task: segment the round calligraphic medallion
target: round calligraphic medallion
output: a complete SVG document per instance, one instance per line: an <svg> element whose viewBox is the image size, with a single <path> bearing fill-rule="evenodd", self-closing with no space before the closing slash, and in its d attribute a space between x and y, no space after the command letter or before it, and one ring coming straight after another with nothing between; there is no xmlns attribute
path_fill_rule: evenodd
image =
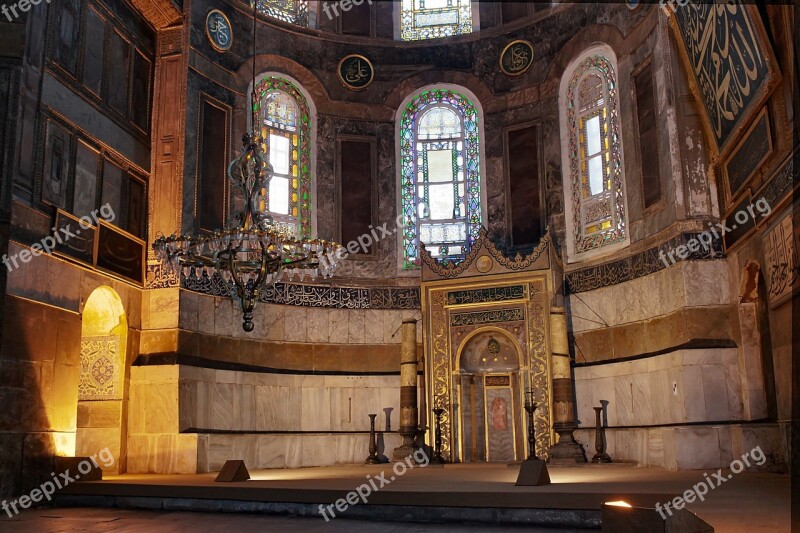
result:
<svg viewBox="0 0 800 533"><path fill-rule="evenodd" d="M226 52L231 48L233 40L233 32L230 21L224 13L217 9L213 9L207 14L206 25L206 35L211 44L217 51Z"/></svg>
<svg viewBox="0 0 800 533"><path fill-rule="evenodd" d="M533 46L530 42L523 40L515 40L508 44L503 50L500 55L500 68L502 72L510 76L519 76L523 74L530 68L533 63L534 57L534 50Z"/></svg>
<svg viewBox="0 0 800 533"><path fill-rule="evenodd" d="M484 255L479 257L476 263L477 270L482 273L488 272L492 267L492 260L488 255Z"/></svg>
<svg viewBox="0 0 800 533"><path fill-rule="evenodd" d="M351 90L357 91L365 89L373 80L374 76L374 69L372 63L364 56L357 54L352 54L344 57L340 62L337 71L340 82L346 87Z"/></svg>

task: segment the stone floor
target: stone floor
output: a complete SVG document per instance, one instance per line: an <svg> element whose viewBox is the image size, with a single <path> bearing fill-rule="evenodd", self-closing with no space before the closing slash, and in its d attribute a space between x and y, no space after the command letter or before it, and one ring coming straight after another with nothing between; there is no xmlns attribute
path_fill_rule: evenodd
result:
<svg viewBox="0 0 800 533"><path fill-rule="evenodd" d="M81 531L94 532L151 533L158 532L181 533L215 532L260 533L267 531L280 531L284 533L304 532L335 533L339 532L354 533L422 533L433 532L437 533L522 531L540 533L564 533L589 531L583 530L513 528L509 526L419 524L405 524L393 522L373 522L339 519L327 523L320 519L255 515L243 515L139 511L120 509L76 508L64 509L31 510L12 520L0 520L0 530L7 532L45 532L49 533Z"/></svg>
<svg viewBox="0 0 800 533"><path fill-rule="evenodd" d="M118 509L71 509L61 508L28 510L14 519L0 516L0 531L145 531L149 533L196 530L201 525L203 531L248 531L271 526L288 531L448 531L515 530L509 526L494 528L484 525L473 526L458 523L458 507L527 509L599 509L598 502L625 497L634 502L664 502L673 495L681 494L704 479L704 471L669 471L658 468L640 468L615 465L575 467L550 467L551 485L536 487L514 487L518 468L495 464L483 465L448 465L444 468L417 468L410 470L370 497L365 507L401 505L437 505L455 508L456 522L447 525L374 522L337 518L327 523L316 515L316 511L306 513L312 519L258 515L197 513L198 510L214 511L212 500L231 500L265 502L332 502L358 486L366 477L384 471L391 474L389 465L251 471L253 480L242 483L214 483L212 475L180 476L143 475L109 476L105 482L71 484L65 491L74 502L83 495L103 495L114 494L160 501L171 498L193 512L137 511ZM703 502L696 501L686 507L721 532L789 532L789 477L785 475L743 472L732 476L724 483L710 491ZM89 498L83 505L94 506Z"/></svg>

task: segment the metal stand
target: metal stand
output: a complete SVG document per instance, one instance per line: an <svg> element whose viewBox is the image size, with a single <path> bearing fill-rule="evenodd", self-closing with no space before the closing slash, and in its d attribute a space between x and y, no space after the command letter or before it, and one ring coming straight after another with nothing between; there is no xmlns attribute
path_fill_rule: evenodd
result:
<svg viewBox="0 0 800 533"><path fill-rule="evenodd" d="M596 415L596 424L595 447L597 453L594 456L591 460L592 463L611 463L612 461L611 457L606 452L606 442L605 429L602 424L601 415L603 408L602 406L594 408Z"/></svg>
<svg viewBox="0 0 800 533"><path fill-rule="evenodd" d="M522 462L515 486L536 486L549 484L550 480L546 462L538 458L536 451L535 429L533 416L537 406L534 400L534 391L531 389L526 389L525 394L525 402L524 407L528 415L528 439L529 451L528 458Z"/></svg>
<svg viewBox="0 0 800 533"><path fill-rule="evenodd" d="M434 456L431 462L435 464L444 464L445 462L441 452L442 443L441 420L441 416L445 410L441 408L434 408L433 412L436 418L435 435L435 445Z"/></svg>
<svg viewBox="0 0 800 533"><path fill-rule="evenodd" d="M538 459L535 448L535 430L533 416L537 406L536 402L532 400L533 396L532 391L526 391L526 396L524 408L528 416L528 441L529 449L528 460Z"/></svg>
<svg viewBox="0 0 800 533"><path fill-rule="evenodd" d="M375 421L377 414L369 414L370 420L369 453L369 457L365 460L365 464L380 464L380 460L377 454L377 438L375 430Z"/></svg>

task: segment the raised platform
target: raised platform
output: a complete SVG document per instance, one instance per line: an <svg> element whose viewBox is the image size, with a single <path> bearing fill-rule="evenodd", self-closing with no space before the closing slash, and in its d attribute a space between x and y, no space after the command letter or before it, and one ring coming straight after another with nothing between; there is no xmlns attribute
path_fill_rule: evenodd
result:
<svg viewBox="0 0 800 533"><path fill-rule="evenodd" d="M331 508L336 517L411 522L436 522L520 525L582 529L601 528L600 506L603 502L623 500L635 506L652 507L684 492L703 479L701 471L672 472L661 469L611 465L592 465L549 468L553 484L537 487L515 487L518 467L509 467L505 464L447 465L443 468L416 467L397 477L390 464L381 465L252 471L250 481L238 483L214 483L215 474L183 475L133 475L109 476L103 481L72 484L57 494L55 505L191 511L284 514L321 519L319 505L329 506L372 479L379 488L343 512ZM787 530L789 513L789 477L773 474L740 473L708 494L705 501L692 503L687 507L720 531ZM381 488L381 472L388 483Z"/></svg>

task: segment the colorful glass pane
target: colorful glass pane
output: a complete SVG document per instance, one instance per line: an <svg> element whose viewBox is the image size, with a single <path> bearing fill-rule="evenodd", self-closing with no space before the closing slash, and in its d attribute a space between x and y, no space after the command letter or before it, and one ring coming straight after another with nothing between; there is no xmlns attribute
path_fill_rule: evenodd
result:
<svg viewBox="0 0 800 533"><path fill-rule="evenodd" d="M255 89L254 111L261 121L261 135L262 149L267 153L274 172L274 177L268 191L264 191L269 209L276 221L295 228L298 238L312 238L312 207L311 194L312 187L311 166L311 123L309 107L305 97L294 84L282 78L267 76L258 82ZM280 195L271 202L272 195Z"/></svg>
<svg viewBox="0 0 800 533"><path fill-rule="evenodd" d="M401 39L406 41L427 39L472 33L473 29L471 0L402 0L400 26L401 24Z"/></svg>
<svg viewBox="0 0 800 533"><path fill-rule="evenodd" d="M257 8L260 13L276 19L302 26L308 26L309 17L308 16L308 0L258 0Z"/></svg>
<svg viewBox="0 0 800 533"><path fill-rule="evenodd" d="M572 74L567 89L567 99L568 149L570 168L574 253L583 253L608 244L620 242L626 239L624 184L617 91L614 67L608 59L600 55L592 55L581 61Z"/></svg>
<svg viewBox="0 0 800 533"><path fill-rule="evenodd" d="M474 105L465 97L457 92L443 89L434 89L420 94L410 102L402 114L400 126L401 196L401 211L404 227L402 235L404 269L416 269L419 255L418 246L422 241L435 258L456 260L462 258L477 237L482 223L478 123L478 114Z"/></svg>

